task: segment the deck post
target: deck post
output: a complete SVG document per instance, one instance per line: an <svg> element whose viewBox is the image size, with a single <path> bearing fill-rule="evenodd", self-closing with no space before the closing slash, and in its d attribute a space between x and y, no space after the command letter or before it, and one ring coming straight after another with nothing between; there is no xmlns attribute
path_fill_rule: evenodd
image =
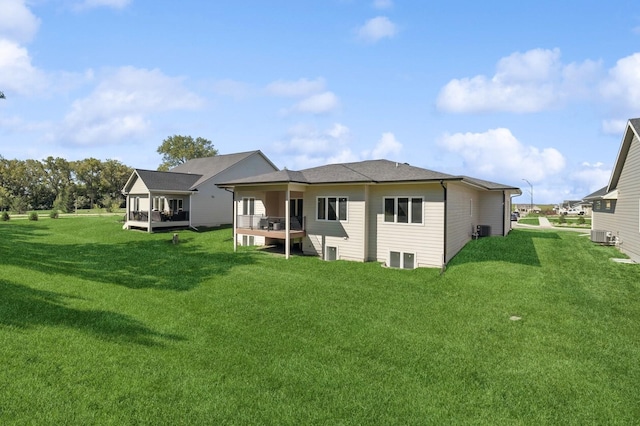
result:
<svg viewBox="0 0 640 426"><path fill-rule="evenodd" d="M149 196L148 203L149 204L148 209L148 233L152 233L152 207L153 205L152 194L153 193L149 192Z"/></svg>
<svg viewBox="0 0 640 426"><path fill-rule="evenodd" d="M290 254L290 188L287 183L285 206L285 258L289 260Z"/></svg>

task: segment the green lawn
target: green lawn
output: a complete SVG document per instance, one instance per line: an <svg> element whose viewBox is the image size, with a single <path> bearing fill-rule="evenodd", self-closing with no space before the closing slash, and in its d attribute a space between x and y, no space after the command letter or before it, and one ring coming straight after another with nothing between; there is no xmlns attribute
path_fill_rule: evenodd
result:
<svg viewBox="0 0 640 426"><path fill-rule="evenodd" d="M637 424L640 418L640 265L617 264L608 259L621 255L612 247L598 247L574 232L515 230L506 238L487 238L471 241L441 276L438 270L401 271L383 268L376 263L326 262L310 257L284 258L247 248L233 254L230 228L205 232L180 231L180 245L171 244L171 233L124 232L114 216L0 222L0 424L305 424Z"/></svg>

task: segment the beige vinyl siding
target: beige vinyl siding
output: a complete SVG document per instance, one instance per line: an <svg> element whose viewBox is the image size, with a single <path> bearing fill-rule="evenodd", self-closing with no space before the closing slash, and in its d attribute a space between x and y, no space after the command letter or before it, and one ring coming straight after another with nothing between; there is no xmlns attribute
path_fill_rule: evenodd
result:
<svg viewBox="0 0 640 426"><path fill-rule="evenodd" d="M259 191L255 190L251 191L239 190L235 192L236 204L236 211L238 215L244 214L242 208L243 198L254 198L254 215L259 216L264 216L266 213L265 200L267 193L263 191ZM254 236L254 245L259 246L265 245L265 237L261 236ZM243 239L243 235L239 234L235 236L238 244L242 246Z"/></svg>
<svg viewBox="0 0 640 426"><path fill-rule="evenodd" d="M329 185L320 187L309 187L304 194L303 214L306 218L306 228L307 236L303 241L303 253L323 256L324 248L328 246L336 247L338 259L348 260L365 261L366 257L364 244L365 212L364 186L340 185ZM317 197L332 197L348 197L347 206L347 221L319 221L316 217L316 211Z"/></svg>
<svg viewBox="0 0 640 426"><path fill-rule="evenodd" d="M197 189L192 198L191 217L192 223L196 226L218 226L224 224L231 224L233 221L233 209L232 211L233 196L231 192L216 186L217 183L274 171L273 167L260 155L255 154L235 164L208 180L198 185Z"/></svg>
<svg viewBox="0 0 640 426"><path fill-rule="evenodd" d="M369 196L369 226L368 243L369 259L387 263L390 251L415 254L416 267L440 267L443 261L444 239L444 214L443 189L438 183L432 184L423 184L375 185L370 187ZM423 224L388 223L384 221L384 197L423 197Z"/></svg>
<svg viewBox="0 0 640 426"><path fill-rule="evenodd" d="M503 208L503 191L483 191L477 193L479 198L478 225L488 225L491 229L491 235L503 235L504 222L505 212Z"/></svg>
<svg viewBox="0 0 640 426"><path fill-rule="evenodd" d="M148 189L142 180L142 179L138 178L136 174L135 180L129 191L129 194L148 194L149 190Z"/></svg>
<svg viewBox="0 0 640 426"><path fill-rule="evenodd" d="M485 224L479 222L479 215L480 209L478 192L464 185L450 182L447 186L447 232L446 263L462 249L462 248L471 238L476 226Z"/></svg>
<svg viewBox="0 0 640 426"><path fill-rule="evenodd" d="M232 193L216 187L214 181L208 181L199 186L197 191L192 196L190 213L191 217L191 221L194 226L218 226L224 224L231 224L233 215L233 198Z"/></svg>
<svg viewBox="0 0 640 426"><path fill-rule="evenodd" d="M615 210L616 229L620 242L620 249L631 258L636 261L640 261L640 146L640 142L634 134L618 183L618 198ZM599 229L608 230L601 227L599 223ZM605 215L600 214L599 219Z"/></svg>
<svg viewBox="0 0 640 426"><path fill-rule="evenodd" d="M618 225L617 224L616 215L612 213L596 212L592 212L592 221L591 230L596 230L613 231L614 235L619 237Z"/></svg>

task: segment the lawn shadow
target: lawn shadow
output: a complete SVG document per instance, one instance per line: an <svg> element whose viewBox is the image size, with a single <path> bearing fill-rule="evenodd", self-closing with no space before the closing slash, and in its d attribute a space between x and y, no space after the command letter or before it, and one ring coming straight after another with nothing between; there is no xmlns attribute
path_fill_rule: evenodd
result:
<svg viewBox="0 0 640 426"><path fill-rule="evenodd" d="M40 234L27 225L14 225L0 230L0 252L4 254L0 260L0 265L13 265L48 274L58 274L135 289L152 288L162 290L185 291L193 289L205 280L217 275L227 274L232 267L253 263L254 260L250 253L235 253L227 251L211 252L198 247L195 236L181 239L179 244L172 244L171 240L147 239L135 239L121 243L94 243L78 244L52 243L50 238L43 240L38 238Z"/></svg>
<svg viewBox="0 0 640 426"><path fill-rule="evenodd" d="M449 267L462 264L492 261L499 261L530 266L540 267L541 263L534 242L537 239L560 239L560 237L556 232L550 231L526 230L512 230L508 236L504 237L496 237L482 238L468 242L463 248L449 263Z"/></svg>
<svg viewBox="0 0 640 426"><path fill-rule="evenodd" d="M28 328L38 326L56 326L74 329L89 333L106 340L138 344L148 346L162 346L162 340L182 341L184 338L175 335L158 333L150 329L140 322L124 315L110 311L77 309L69 306L69 302L77 297L54 292L35 289L5 280L0 278L0 325L22 328Z"/></svg>

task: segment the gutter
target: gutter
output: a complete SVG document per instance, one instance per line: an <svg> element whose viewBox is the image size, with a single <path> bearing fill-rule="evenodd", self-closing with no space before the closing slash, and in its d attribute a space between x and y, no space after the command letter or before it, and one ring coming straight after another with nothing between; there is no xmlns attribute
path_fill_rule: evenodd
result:
<svg viewBox="0 0 640 426"><path fill-rule="evenodd" d="M444 180L440 180L440 184L443 189L444 212L444 216L443 243L443 260L441 268L441 274L443 274L446 270L447 261L446 257L447 249L447 188L445 184L444 185Z"/></svg>

